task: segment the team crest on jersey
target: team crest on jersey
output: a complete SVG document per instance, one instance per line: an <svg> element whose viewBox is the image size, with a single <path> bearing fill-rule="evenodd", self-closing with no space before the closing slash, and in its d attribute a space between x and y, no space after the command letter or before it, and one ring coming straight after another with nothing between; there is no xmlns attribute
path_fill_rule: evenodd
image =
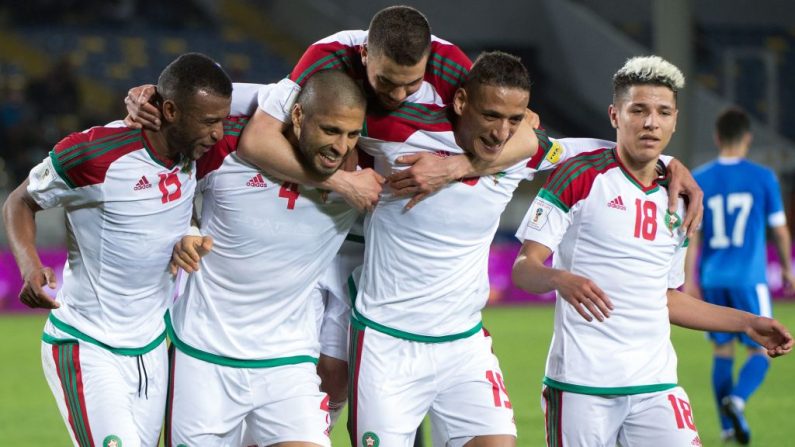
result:
<svg viewBox="0 0 795 447"><path fill-rule="evenodd" d="M554 164L558 163L560 159L563 152L563 149L559 142L554 141L552 145L548 151L545 158L549 163Z"/></svg>
<svg viewBox="0 0 795 447"><path fill-rule="evenodd" d="M668 210L666 210L665 219L665 225L669 230L672 236L675 229L681 226L682 222L681 218L679 217L677 213L672 213Z"/></svg>
<svg viewBox="0 0 795 447"><path fill-rule="evenodd" d="M114 435L108 435L108 436L104 438L102 445L104 447L122 447L122 442L121 440L118 436Z"/></svg>
<svg viewBox="0 0 795 447"><path fill-rule="evenodd" d="M542 201L536 201L533 205L533 210L529 221L528 226L534 229L538 230L542 229L547 222L550 211L551 213L552 205Z"/></svg>
<svg viewBox="0 0 795 447"><path fill-rule="evenodd" d="M375 433L371 432L365 432L362 438L362 442L363 446L368 447L378 447L380 443L379 437Z"/></svg>

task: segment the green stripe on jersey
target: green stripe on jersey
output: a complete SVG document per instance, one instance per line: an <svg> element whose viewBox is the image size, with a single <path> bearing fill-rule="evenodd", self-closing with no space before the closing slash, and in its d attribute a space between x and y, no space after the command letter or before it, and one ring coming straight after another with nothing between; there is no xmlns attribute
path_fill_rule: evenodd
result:
<svg viewBox="0 0 795 447"><path fill-rule="evenodd" d="M615 161L611 151L605 151L598 154L583 156L570 160L570 164L564 166L555 178L546 188L551 191L558 194L571 184L581 174L591 169L604 169L606 166Z"/></svg>
<svg viewBox="0 0 795 447"><path fill-rule="evenodd" d="M464 67L451 59L444 57L438 53L433 53L432 58L431 56L431 61L435 61L439 63L448 65L460 71L464 75L468 73L468 70Z"/></svg>
<svg viewBox="0 0 795 447"><path fill-rule="evenodd" d="M316 357L305 355L267 359L258 359L254 360L233 358L210 353L200 350L189 345L179 339L174 330L168 310L165 316L165 321L169 338L174 346L183 353L194 358L210 363L231 367L240 368L266 368L305 363L313 363L317 366L318 360Z"/></svg>
<svg viewBox="0 0 795 447"><path fill-rule="evenodd" d="M79 155L79 154L89 150L93 147L104 145L114 140L127 138L142 131L135 129L124 132L112 134L95 140L81 142L62 150L57 156L64 162Z"/></svg>
<svg viewBox="0 0 795 447"><path fill-rule="evenodd" d="M457 85L463 81L464 75L460 72L454 70L445 65L441 62L440 57L429 60L429 64L430 64L438 69L433 72L437 74L439 69L440 70L448 74L456 80L453 81L450 77L445 77L446 80L450 79L452 80L447 81ZM450 62L448 59L448 63Z"/></svg>
<svg viewBox="0 0 795 447"><path fill-rule="evenodd" d="M110 346L96 339L65 323L50 313L48 320L58 329L77 339L93 344L118 355L131 356L136 356L146 354L154 349L164 342L166 333L164 331L148 344L142 347L136 348L118 348ZM67 339L59 339L45 333L42 337L42 341L51 344L67 343L72 341Z"/></svg>
<svg viewBox="0 0 795 447"><path fill-rule="evenodd" d="M358 291L352 275L348 279L348 286L353 314L351 318L351 325L356 326L360 329L367 327L382 333L398 338L406 340L427 343L439 343L452 341L470 337L483 329L482 321L477 323L473 328L463 332L442 336L430 336L411 333L388 327L368 319L360 314L355 307L355 299Z"/></svg>
<svg viewBox="0 0 795 447"><path fill-rule="evenodd" d="M51 150L49 155L51 160L52 165L56 172L67 185L73 189L77 187L68 176L66 172L58 161L57 157L54 150Z"/></svg>
<svg viewBox="0 0 795 447"><path fill-rule="evenodd" d="M564 203L555 195L546 189L542 188L538 193L538 197L539 197L551 203L563 211L567 212L571 209Z"/></svg>
<svg viewBox="0 0 795 447"><path fill-rule="evenodd" d="M545 376L543 383L549 387L568 392L590 395L629 395L640 394L663 391L677 387L676 383L668 383L620 387L594 387L569 384L556 381Z"/></svg>
<svg viewBox="0 0 795 447"><path fill-rule="evenodd" d="M313 64L306 68L296 80L295 82L300 85L308 75L314 71L318 67L331 61L332 65L337 58L346 53L347 48L343 48L325 57L320 59Z"/></svg>
<svg viewBox="0 0 795 447"><path fill-rule="evenodd" d="M99 157L111 151L140 140L138 136L133 136L122 140L110 142L106 144L91 147L77 154L73 157L60 158L59 160L62 165L64 170L69 170L92 159ZM95 152L88 154L90 150L95 150Z"/></svg>

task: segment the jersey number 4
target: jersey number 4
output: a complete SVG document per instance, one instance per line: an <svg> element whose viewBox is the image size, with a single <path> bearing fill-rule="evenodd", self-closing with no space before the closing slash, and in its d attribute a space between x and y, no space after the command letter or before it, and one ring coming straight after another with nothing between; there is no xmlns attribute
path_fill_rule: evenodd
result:
<svg viewBox="0 0 795 447"><path fill-rule="evenodd" d="M710 197L707 201L707 205L712 215L712 236L709 240L710 249L719 249L728 248L729 246L742 247L744 243L745 230L750 212L753 205L753 196L749 193L731 193L726 196L725 200L723 195L717 195ZM730 240L726 230L726 216L737 213Z"/></svg>
<svg viewBox="0 0 795 447"><path fill-rule="evenodd" d="M279 193L279 197L287 199L287 209L293 210L295 208L295 204L300 194L299 189L299 185L295 183L287 182L282 184Z"/></svg>

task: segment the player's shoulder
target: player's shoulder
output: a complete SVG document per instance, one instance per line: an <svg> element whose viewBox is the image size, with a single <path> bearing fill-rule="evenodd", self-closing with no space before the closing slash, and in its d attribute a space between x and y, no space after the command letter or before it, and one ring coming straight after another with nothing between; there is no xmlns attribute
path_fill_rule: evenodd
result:
<svg viewBox="0 0 795 447"><path fill-rule="evenodd" d="M51 159L55 169L62 178L73 187L86 186L103 182L107 171L113 163L129 153L143 149L144 145L141 130L128 128L119 121L103 126L96 126L81 132L72 133L56 144L50 154Z"/></svg>
<svg viewBox="0 0 795 447"><path fill-rule="evenodd" d="M557 169L552 174L558 176L568 173L577 176L589 172L594 173L603 172L619 166L617 157L613 148L605 147L586 152L581 153L561 163Z"/></svg>
<svg viewBox="0 0 795 447"><path fill-rule="evenodd" d="M251 117L242 115L240 116L229 116L224 121L224 136L215 145L196 162L197 175L197 179L202 179L210 173L218 169L223 163L227 156L236 152L243 129Z"/></svg>
<svg viewBox="0 0 795 447"><path fill-rule="evenodd" d="M312 46L325 46L329 45L352 46L356 46L365 45L367 38L368 30L342 30L319 40L315 42Z"/></svg>
<svg viewBox="0 0 795 447"><path fill-rule="evenodd" d="M543 188L548 196L554 196L563 205L569 208L579 201L588 196L594 183L599 176L612 169L621 168L613 148L601 148L582 153L563 162L552 172Z"/></svg>

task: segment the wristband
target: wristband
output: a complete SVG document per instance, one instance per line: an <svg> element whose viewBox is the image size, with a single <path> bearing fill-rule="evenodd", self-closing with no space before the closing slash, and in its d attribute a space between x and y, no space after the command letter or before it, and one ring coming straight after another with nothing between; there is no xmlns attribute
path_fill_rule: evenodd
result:
<svg viewBox="0 0 795 447"><path fill-rule="evenodd" d="M190 226L186 234L186 236L192 236L201 237L203 236L200 231L200 230L197 226L191 225L193 226Z"/></svg>

